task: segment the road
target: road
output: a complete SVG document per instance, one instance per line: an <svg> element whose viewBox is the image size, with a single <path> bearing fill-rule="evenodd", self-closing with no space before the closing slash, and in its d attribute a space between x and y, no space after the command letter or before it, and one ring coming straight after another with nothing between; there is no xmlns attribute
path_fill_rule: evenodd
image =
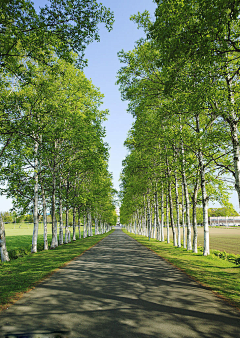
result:
<svg viewBox="0 0 240 338"><path fill-rule="evenodd" d="M0 313L0 337L28 338L93 337L115 338L176 337L196 337L207 338L240 337L240 313L212 293L190 279L186 275L163 260L157 255L141 245L120 230L114 232L84 254L51 276L30 292L25 294L20 300L6 310Z"/></svg>

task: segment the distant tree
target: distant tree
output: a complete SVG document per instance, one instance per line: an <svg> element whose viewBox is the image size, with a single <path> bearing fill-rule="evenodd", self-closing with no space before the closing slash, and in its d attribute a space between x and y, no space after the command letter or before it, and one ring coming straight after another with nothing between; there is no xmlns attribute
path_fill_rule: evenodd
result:
<svg viewBox="0 0 240 338"><path fill-rule="evenodd" d="M209 217L213 217L228 216L239 216L239 215L234 208L232 204L228 205L230 206L226 206L221 208L209 208L209 214L208 212Z"/></svg>

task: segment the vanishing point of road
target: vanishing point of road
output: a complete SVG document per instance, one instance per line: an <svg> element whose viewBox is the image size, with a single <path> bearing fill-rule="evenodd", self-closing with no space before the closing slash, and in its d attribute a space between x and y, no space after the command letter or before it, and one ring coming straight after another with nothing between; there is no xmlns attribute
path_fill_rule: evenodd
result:
<svg viewBox="0 0 240 338"><path fill-rule="evenodd" d="M77 337L84 338L95 337L114 338L177 337L221 338L225 337L240 338L240 313L221 299L217 298L212 292L202 287L183 273L131 238L120 230L116 230L82 255L41 283L33 290L26 294L18 301L8 309L0 313L0 337L23 338L44 338Z"/></svg>

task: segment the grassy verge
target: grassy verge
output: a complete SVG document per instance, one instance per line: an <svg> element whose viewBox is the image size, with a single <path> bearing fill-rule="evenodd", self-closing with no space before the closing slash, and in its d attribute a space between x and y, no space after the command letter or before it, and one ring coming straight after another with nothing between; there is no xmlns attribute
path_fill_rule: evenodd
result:
<svg viewBox="0 0 240 338"><path fill-rule="evenodd" d="M6 307L8 303L12 303L21 296L21 294L33 288L35 284L48 276L55 270L63 266L63 265L77 257L114 231L114 229L106 234L94 236L72 242L68 244L60 246L53 250L43 251L33 254L21 257L15 260L1 264L0 265L0 310Z"/></svg>
<svg viewBox="0 0 240 338"><path fill-rule="evenodd" d="M147 237L130 234L124 230L124 232L168 261L205 286L209 288L227 300L233 305L240 309L240 266L226 260L224 260L212 254L206 257L202 256L202 253L194 254L186 250L187 249L173 247L172 243L170 244L152 239L149 241Z"/></svg>

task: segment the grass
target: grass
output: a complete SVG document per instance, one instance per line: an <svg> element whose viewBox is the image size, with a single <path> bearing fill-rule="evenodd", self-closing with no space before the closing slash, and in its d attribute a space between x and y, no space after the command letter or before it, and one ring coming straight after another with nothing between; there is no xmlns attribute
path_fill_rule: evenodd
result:
<svg viewBox="0 0 240 338"><path fill-rule="evenodd" d="M209 227L210 239L210 248L215 250L224 251L231 253L240 255L240 227L228 227L223 226L219 227ZM198 246L203 246L204 238L204 231L203 227L198 227ZM165 237L166 239L167 233L167 229L165 228L164 227ZM172 240L172 232L170 228L170 237ZM181 239L183 230L181 227ZM191 229L192 231L192 237L193 235L193 229Z"/></svg>
<svg viewBox="0 0 240 338"><path fill-rule="evenodd" d="M20 248L26 252L31 252L32 237L33 231L33 223L11 223L9 224L5 224L6 240L7 249L11 255L12 250L16 251ZM39 223L38 240L38 251L43 249L43 223ZM51 224L48 224L48 242L50 247L52 237L52 228ZM76 226L76 238L79 238L78 228ZM83 226L81 226L81 237L83 237ZM69 229L71 232L71 240L73 230L71 226ZM63 239L65 239L65 228L64 233ZM59 234L59 228L58 231ZM93 231L94 234L94 228Z"/></svg>
<svg viewBox="0 0 240 338"><path fill-rule="evenodd" d="M199 282L227 300L233 305L240 309L240 267L233 263L219 258L212 254L206 257L203 256L202 253L194 254L182 248L173 247L172 243L170 244L152 239L149 241L147 237L132 234L125 231L127 234L174 265Z"/></svg>
<svg viewBox="0 0 240 338"><path fill-rule="evenodd" d="M30 254L8 262L0 264L0 309L5 308L8 304L12 303L20 297L22 293L32 289L36 283L47 277L55 270L63 266L68 262L77 257L100 241L102 239L110 234L113 230L105 234L94 236L72 242L68 244L60 246L53 250L41 251L35 254ZM16 236L18 243L22 243L28 235Z"/></svg>

